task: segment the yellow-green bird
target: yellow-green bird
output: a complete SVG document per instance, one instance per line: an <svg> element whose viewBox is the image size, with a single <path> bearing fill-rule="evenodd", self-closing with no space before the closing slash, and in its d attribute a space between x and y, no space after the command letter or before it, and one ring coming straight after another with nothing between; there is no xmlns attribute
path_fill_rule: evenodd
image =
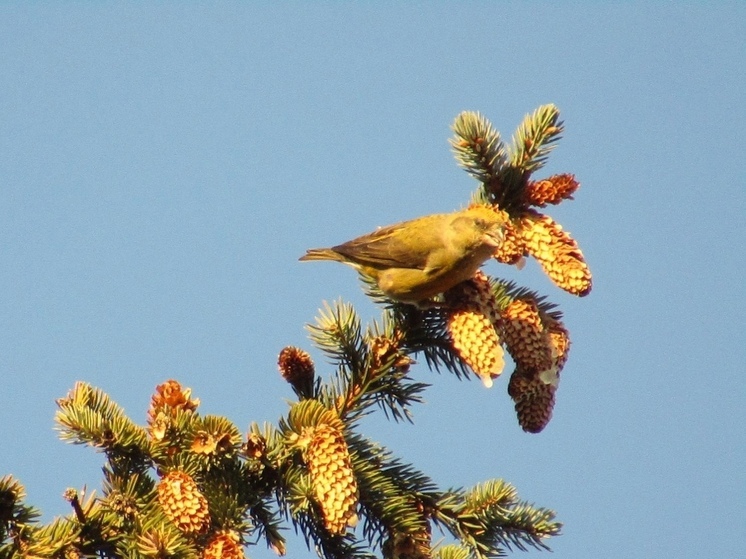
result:
<svg viewBox="0 0 746 559"><path fill-rule="evenodd" d="M474 206L447 214L434 214L380 228L371 233L330 248L310 249L300 260L330 260L348 264L374 280L385 295L397 301L416 304L441 293L461 282L473 277L482 264L493 255L503 239L503 229L506 220L505 214L486 206Z"/></svg>

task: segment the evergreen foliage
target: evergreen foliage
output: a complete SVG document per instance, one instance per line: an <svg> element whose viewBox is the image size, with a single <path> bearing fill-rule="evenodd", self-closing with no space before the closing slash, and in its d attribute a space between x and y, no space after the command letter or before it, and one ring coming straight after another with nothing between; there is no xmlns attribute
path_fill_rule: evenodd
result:
<svg viewBox="0 0 746 559"><path fill-rule="evenodd" d="M548 549L547 539L561 532L553 511L521 501L514 486L502 480L490 480L469 489L440 488L435 481L359 431L360 418L378 409L395 421L409 420L428 385L413 380L409 374L416 358L432 368L466 378L473 374L453 344L446 297L418 307L388 300L369 279L362 278L368 295L383 308L380 320L364 326L352 305L341 301L325 305L314 324L308 326L311 341L333 365L329 379L319 377L308 353L296 347L285 348L279 358L279 370L298 396L277 424L251 425L245 436L227 417L201 415L190 391L171 379L156 388L144 426L136 424L106 393L81 381L59 402L56 420L62 441L93 447L105 455L101 495L65 491L72 513L42 526L36 510L24 503L25 490L11 475L0 479L0 559L21 558L232 558L262 542L279 555L285 555L285 529L291 524L320 557L335 559L378 557L405 559L488 559L501 557L511 550ZM480 183L472 200L496 207L510 216L509 247L495 258L513 264L534 255L542 264L560 244L535 240L528 217L539 214L532 207L567 200L578 185L570 175L560 175L535 183L530 175L542 167L564 128L557 108L548 104L525 118L508 147L484 116L466 111L455 120L452 144L458 163ZM497 278L488 278L489 319L516 362L517 387L551 384L552 400L569 344L557 307L532 291ZM559 286L582 296L590 290L590 274L563 276L564 264L546 270ZM536 410L537 402L517 388L512 394L520 417L522 409ZM524 324L509 312L514 301L525 301L530 312ZM569 256L571 270L586 269L577 245ZM435 527L455 542L437 545L431 534ZM537 354L550 360L545 371L530 367ZM514 335L531 326L530 336Z"/></svg>

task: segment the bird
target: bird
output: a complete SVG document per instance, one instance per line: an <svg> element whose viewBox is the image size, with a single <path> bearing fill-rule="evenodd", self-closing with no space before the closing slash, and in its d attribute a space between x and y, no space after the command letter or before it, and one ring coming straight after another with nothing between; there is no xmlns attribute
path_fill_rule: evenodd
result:
<svg viewBox="0 0 746 559"><path fill-rule="evenodd" d="M384 295L395 301L417 305L446 291L461 282L472 278L485 261L491 258L502 242L507 218L504 212L487 205L474 205L451 213L433 214L379 228L375 231L330 248L309 249L299 260L303 261L324 260L335 261L351 265L360 273L372 279Z"/></svg>

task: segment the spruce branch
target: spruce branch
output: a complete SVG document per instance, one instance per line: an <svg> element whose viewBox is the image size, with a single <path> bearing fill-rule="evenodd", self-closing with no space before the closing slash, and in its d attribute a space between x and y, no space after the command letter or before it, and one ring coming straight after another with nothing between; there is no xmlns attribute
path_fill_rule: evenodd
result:
<svg viewBox="0 0 746 559"><path fill-rule="evenodd" d="M474 277L415 306L391 300L383 294L373 278L360 274L367 294L382 307L382 318L365 326L352 305L339 300L324 306L314 324L307 327L312 341L330 360L333 370L329 378L319 376L308 352L290 345L281 350L277 367L298 398L275 424L251 424L245 437L227 417L198 414L199 401L173 379L155 388L143 427L136 424L101 390L80 381L59 401L55 421L63 441L88 445L105 454L102 494L80 498L74 490L66 492L72 513L44 525L36 524L37 511L23 504L24 488L10 476L0 478L0 558L63 557L210 559L240 559L242 547L263 541L280 556L286 552L283 532L289 523L322 559L372 559L379 550L385 559L494 559L514 550L547 549L547 539L561 532L553 511L522 501L511 484L493 479L466 490L440 488L430 477L358 432L361 417L378 409L394 421L412 420L412 409L429 385L412 380L411 368L422 355L428 368L466 378L474 371L491 382L503 370L502 347L507 348L517 365L507 386L523 430L541 431L551 416L556 388L571 343L558 308L538 293L478 271ZM532 181L531 174L542 167L564 129L557 108L547 104L524 118L509 149L487 119L479 113L463 112L454 121L451 145L458 164L481 183L471 199L505 214L504 242L493 256L502 263L519 264L525 256L534 256L554 282L568 292L583 296L590 291L590 273L576 243L555 221L533 209L571 199L579 184L570 173ZM458 542L441 546L432 542L433 526L452 535Z"/></svg>
<svg viewBox="0 0 746 559"><path fill-rule="evenodd" d="M331 359L351 375L359 374L363 369L366 359L366 347L364 343L360 319L352 305L339 300L331 304L325 302L316 320L316 324L307 327L312 341Z"/></svg>
<svg viewBox="0 0 746 559"><path fill-rule="evenodd" d="M50 523L42 526L36 527L27 534L23 547L23 552L26 557L49 557L69 551L74 551L75 545L79 536L80 528L68 519L64 518L58 518Z"/></svg>
<svg viewBox="0 0 746 559"><path fill-rule="evenodd" d="M349 533L343 536L331 536L327 533L319 519L320 515L318 511L314 514L301 513L294 517L296 532L302 534L308 548L314 550L319 558L326 559L378 559L367 548L367 546L355 538L353 534Z"/></svg>
<svg viewBox="0 0 746 559"><path fill-rule="evenodd" d="M234 466L236 457L242 442L242 436L238 428L226 418L221 416L209 415L202 417L192 415L193 420L185 431L187 444L191 441L189 449L203 460L205 470L210 470L224 465L229 468Z"/></svg>
<svg viewBox="0 0 746 559"><path fill-rule="evenodd" d="M518 500L516 490L510 485L498 479L474 487L470 492L455 491L448 494L436 505L433 519L447 529L479 559L490 559L504 555L504 549L516 548L525 551L529 546L539 549L548 549L543 539L560 534L561 524L554 522L554 512L547 509L537 508Z"/></svg>
<svg viewBox="0 0 746 559"><path fill-rule="evenodd" d="M250 515L255 523L256 538L264 538L268 547L280 556L285 555L286 541L281 532L283 529L278 511L272 509L269 503L264 501L260 501L250 509Z"/></svg>
<svg viewBox="0 0 746 559"><path fill-rule="evenodd" d="M465 111L458 115L452 127L455 135L450 141L457 163L481 183L472 196L472 203L493 205L509 211L513 202L520 194L524 186L526 176L522 170L510 164L508 158L508 151L499 134L485 116L475 112Z"/></svg>
<svg viewBox="0 0 746 559"><path fill-rule="evenodd" d="M342 419L353 422L370 411L370 407L376 403L389 416L397 420L411 420L410 406L421 401L421 394L429 385L412 381L408 374L411 360L402 344L402 334L390 320L382 325L375 323L363 333L360 320L351 305L338 302L331 305L327 304L314 325L308 327L313 342L339 365L334 377L328 384L318 387L318 399L328 407L336 409Z"/></svg>
<svg viewBox="0 0 746 559"><path fill-rule="evenodd" d="M155 558L164 557L171 557L181 559L196 559L200 556L196 544L188 540L177 528L167 521L160 519L143 525L136 540L126 539L118 542L115 557L151 557Z"/></svg>
<svg viewBox="0 0 746 559"><path fill-rule="evenodd" d="M223 530L229 529L245 535L251 533L251 524L247 518L249 510L253 509L262 510L262 495L254 487L240 482L247 478L247 464L237 460L223 461L219 467L213 466L204 468L200 477L200 489L209 503L211 521L214 529ZM272 515L268 514L264 519L271 520Z"/></svg>
<svg viewBox="0 0 746 559"><path fill-rule="evenodd" d="M125 531L135 528L140 514L151 506L152 501L156 498L155 483L149 475L128 472L118 473L112 471L111 466L107 464L104 468L103 498L99 500L90 496L88 508L84 508L88 525L98 527L94 530L99 533L110 531ZM109 526L111 529L104 529L103 526Z"/></svg>
<svg viewBox="0 0 746 559"><path fill-rule="evenodd" d="M401 305L390 310L387 319L392 321L403 333L402 344L408 352L415 356L421 353L425 357L425 361L429 368L438 372L443 368L452 373L458 378L468 378L471 373L454 349L449 336L446 323L447 315L446 309L442 306L433 306L427 309L419 309L411 306Z"/></svg>
<svg viewBox="0 0 746 559"><path fill-rule="evenodd" d="M17 531L19 527L32 524L41 516L38 510L25 504L26 491L23 485L11 475L5 475L0 480L0 543L2 543L10 536Z"/></svg>
<svg viewBox="0 0 746 559"><path fill-rule="evenodd" d="M349 434L348 439L360 490L360 503L364 518L363 531L365 537L380 547L391 533L417 533L426 530L428 525L426 511L429 506L437 500L439 493L435 484L430 478L394 457L390 451L359 435Z"/></svg>
<svg viewBox="0 0 746 559"><path fill-rule="evenodd" d="M410 409L413 404L422 402L421 394L429 385L413 381L409 374L410 366L413 361L400 347L401 337L395 333L376 335L378 328L375 324L373 328L369 328L365 335L367 361L364 368L356 378L357 382L346 383L344 392L340 392L335 401L341 417L353 423L361 416L371 412L371 405L376 404L387 417L399 421L403 420L412 421L412 415Z"/></svg>
<svg viewBox="0 0 746 559"><path fill-rule="evenodd" d="M146 468L149 462L148 457L151 453L150 444L144 429L133 423L124 413L121 407L116 404L102 391L82 382L78 382L68 396L57 401L59 409L55 417L61 439L76 444L86 444L102 450L119 461L126 460L141 469Z"/></svg>
<svg viewBox="0 0 746 559"><path fill-rule="evenodd" d="M387 298L380 290L373 279L361 273L360 277L363 283L366 294L378 304L384 307L383 322L388 331L397 332L397 340L402 353L416 357L419 353L423 354L428 368L440 373L441 367L454 374L460 379L469 377L470 371L453 348L446 326L447 315L442 297L419 307L393 301Z"/></svg>
<svg viewBox="0 0 746 559"><path fill-rule="evenodd" d="M478 112L464 111L457 116L452 126L455 136L450 141L457 162L472 176L480 182L486 185L498 182L500 174L507 162L507 151L499 133L485 117Z"/></svg>
<svg viewBox="0 0 746 559"><path fill-rule="evenodd" d="M451 544L442 546L435 550L433 554L433 559L471 559L472 555L470 550L467 546L455 544ZM505 554L498 554L497 557L501 557Z"/></svg>
<svg viewBox="0 0 746 559"><path fill-rule="evenodd" d="M472 196L472 203L496 205L513 216L528 204L544 205L548 203L558 203L563 199L569 199L578 186L572 175L559 175L534 183L529 182L531 175L545 165L549 154L559 140L564 129L564 124L559 118L559 109L551 104L538 107L532 114L526 116L515 132L511 146L507 148L490 122L481 114L467 111L458 115L453 125L455 135L450 141L458 164L481 183Z"/></svg>
<svg viewBox="0 0 746 559"><path fill-rule="evenodd" d="M510 159L511 165L529 175L545 165L549 154L559 140L564 129L564 123L559 120L559 109L553 104L539 106L531 115L527 115L519 126L514 136L510 152Z"/></svg>
<svg viewBox="0 0 746 559"><path fill-rule="evenodd" d="M492 480L476 486L463 497L462 514L471 515L481 520L492 529L487 532L497 544L508 548L512 545L525 552L527 544L537 548L548 549L543 539L551 535L558 535L562 525L554 521L554 512L547 509L537 508L519 500L517 492L513 486L501 480Z"/></svg>

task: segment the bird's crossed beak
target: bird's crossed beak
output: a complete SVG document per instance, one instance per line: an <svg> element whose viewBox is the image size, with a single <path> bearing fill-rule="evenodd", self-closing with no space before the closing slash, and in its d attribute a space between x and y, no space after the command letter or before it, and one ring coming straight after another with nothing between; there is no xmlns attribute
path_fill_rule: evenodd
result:
<svg viewBox="0 0 746 559"><path fill-rule="evenodd" d="M497 230L492 230L485 233L485 243L494 248L498 248L502 243L504 239L504 233L502 229Z"/></svg>

